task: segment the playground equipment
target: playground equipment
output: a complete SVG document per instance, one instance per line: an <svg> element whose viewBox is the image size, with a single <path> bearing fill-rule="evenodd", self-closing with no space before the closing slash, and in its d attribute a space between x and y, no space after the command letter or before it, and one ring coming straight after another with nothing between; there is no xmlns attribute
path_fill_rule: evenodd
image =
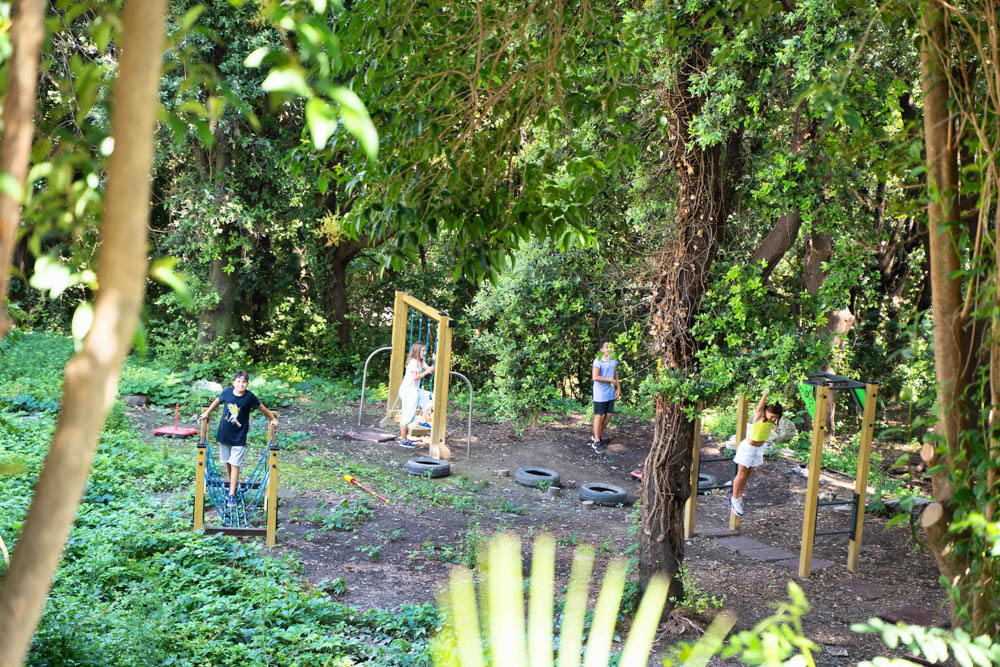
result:
<svg viewBox="0 0 1000 667"><path fill-rule="evenodd" d="M186 427L179 427L179 403L175 403L175 422L174 426L159 427L153 430L154 435L160 435L168 437L183 438L198 434L199 430Z"/></svg>
<svg viewBox="0 0 1000 667"><path fill-rule="evenodd" d="M813 424L804 516L798 573L801 578L806 578L810 575L814 539L818 535L848 534L850 538L847 563L847 569L855 573L858 567L862 537L865 501L870 460L878 385L870 382L863 383L829 373L821 372L808 375L800 386L805 396L809 393L807 387L812 387L814 405L807 398L806 403L813 420ZM822 459L822 453L827 427L825 418L828 402L835 390L848 390L850 395L862 407L862 424L854 493L852 500L818 502L818 488ZM816 532L816 525L819 506L852 505L851 522L847 529Z"/></svg>
<svg viewBox="0 0 1000 667"><path fill-rule="evenodd" d="M395 295L388 397L386 421L399 421L399 412L396 403L403 376L406 356L413 343L422 342L434 350L434 373L429 379L427 390L434 393L430 440L430 454L432 458L447 460L451 458L450 450L445 443L447 419L447 398L450 375L450 365L452 330L455 323L448 316L400 290L396 290ZM425 383L421 380L421 389Z"/></svg>
<svg viewBox="0 0 1000 667"><path fill-rule="evenodd" d="M815 537L820 536L845 534L850 536L847 569L856 573L859 562L870 459L878 384L853 380L825 372L809 374L799 387L813 422L805 507L798 571L800 577L807 578L811 573L812 556ZM825 417L831 393L836 390L848 390L852 401L862 409L862 425L854 492L851 500L818 501L818 488L822 462L822 450L827 429ZM851 505L850 525L845 529L816 531L819 507ZM695 433L691 471L692 489L698 489L699 463L730 460L730 458L700 459L701 423L700 418L695 421ZM737 406L737 444L746 437L749 407L746 397L740 394ZM694 535L697 493L693 491L685 505L685 538ZM740 517L730 510L729 524L730 530L740 530ZM708 487L702 486L699 490L730 486L731 482Z"/></svg>
<svg viewBox="0 0 1000 667"><path fill-rule="evenodd" d="M472 385L465 376L450 371L450 364L452 329L455 323L448 316L400 290L396 290L395 295L392 334L392 345L380 348L371 353L366 361L364 369L358 424L361 425L368 363L379 352L391 350L387 413L381 424L383 428L399 420L398 394L404 371L405 359L413 342L423 342L434 355L433 360L434 372L427 383L427 390L433 393L433 416L431 422L430 453L432 457L447 460L451 458L450 450L445 443L449 378L451 374L459 375L470 387L469 434L467 449L467 460L471 443L471 409ZM424 378L419 385L424 389Z"/></svg>
<svg viewBox="0 0 1000 667"><path fill-rule="evenodd" d="M736 463L732 464L732 473L729 481L716 484L701 484L700 464L717 462L732 461L733 456L701 459L700 450L702 437L701 428L701 420L700 416L695 420L694 429L694 438L692 450L692 461L690 475L692 492L685 504L684 515L684 522L685 538L690 538L695 532L697 497L701 493L720 488L731 488L736 472ZM744 417L746 409L746 400L741 396ZM699 404L698 408L700 413L701 406ZM743 428L745 432L745 422Z"/></svg>
<svg viewBox="0 0 1000 667"><path fill-rule="evenodd" d="M208 420L202 420L197 452L193 529L209 534L222 533L233 535L265 536L266 546L274 546L277 523L277 500L279 461L279 448L276 442L274 426L268 425L267 447L263 450L254 469L246 480L238 483L236 507L227 507L226 500L229 487L229 478L220 468L208 443ZM205 526L205 494L222 519L222 526ZM262 507L266 516L266 526L262 528L250 526Z"/></svg>

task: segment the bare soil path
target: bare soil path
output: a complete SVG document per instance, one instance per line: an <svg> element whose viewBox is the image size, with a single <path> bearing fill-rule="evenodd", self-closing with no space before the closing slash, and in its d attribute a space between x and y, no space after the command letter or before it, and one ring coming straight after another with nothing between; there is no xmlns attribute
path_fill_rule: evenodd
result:
<svg viewBox="0 0 1000 667"><path fill-rule="evenodd" d="M376 443L352 439L345 433L358 430L354 408L319 414L306 405L282 411L278 552L299 555L304 565L303 577L345 603L366 609L432 601L453 563L470 561L479 542L498 530L513 530L523 537L527 559L531 536L545 530L557 539L557 580L565 581L575 544L589 544L596 548L595 579L612 556L636 556L629 530L638 517L631 505L583 510L576 488L564 488L559 498L514 483L513 472L523 466L540 466L557 471L569 487L585 482L611 483L637 495L638 483L628 474L641 466L653 434L648 423L619 417L611 424L608 453L599 456L589 448L584 414L546 415L541 426L518 433L508 424L474 422L470 461L465 461L465 416L452 413L448 441L454 455L451 477L427 481L406 474L402 466L415 453L392 442ZM866 514L859 573L846 570L847 537L817 537L813 556L833 564L814 571L809 580L798 580L796 570L760 557L759 545L790 552L797 560L804 507L805 471L792 459L772 458L750 480L740 535L756 545L726 538L728 507L725 490L698 497L697 534L685 543L688 577L703 593L703 604L682 608L662 627L657 647L696 639L718 609L706 601L712 596L738 615L737 629L748 629L771 612L771 603L787 599L787 581L796 580L813 606L803 623L807 635L824 646L816 664L839 666L890 653L876 638L851 633L849 625L900 609L921 623L946 623L945 597L932 556L917 546L906 524L885 531L886 519ZM165 411L134 407L129 413L146 434L168 417ZM846 527L851 514L830 509L820 513L820 531ZM846 497L850 479L830 473L820 484L821 492ZM346 471L393 501L388 506L342 481ZM701 471L729 479L728 463L703 464ZM382 406L372 405L365 415L365 429L376 429ZM174 441L169 446L190 449L194 468L194 440ZM703 443L703 458L719 452L709 437ZM261 444L261 436L251 435L252 458ZM510 470L511 477L498 477L498 470ZM734 660L712 664L740 664Z"/></svg>

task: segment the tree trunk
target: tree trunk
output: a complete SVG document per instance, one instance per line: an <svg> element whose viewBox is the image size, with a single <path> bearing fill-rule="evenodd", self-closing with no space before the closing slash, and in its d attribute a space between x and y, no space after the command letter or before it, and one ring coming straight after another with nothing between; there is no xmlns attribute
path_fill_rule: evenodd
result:
<svg viewBox="0 0 1000 667"><path fill-rule="evenodd" d="M692 49L672 86L660 91L662 106L668 110L672 160L679 186L676 225L659 256L650 320L653 354L657 357L661 372L686 378L696 372L695 357L696 344L691 331L707 281L709 269L719 247L725 222L730 212L732 172L739 171L738 158L742 135L731 135L725 152L718 146L701 149L689 136L689 125L702 103L690 93L690 77L708 65L710 50L706 44L699 44ZM672 577L672 595L680 594L680 583L675 575L684 555L683 506L692 491L689 477L694 432L693 423L686 410L690 405L657 396L653 444L644 464L642 494L642 529L640 535L640 569L644 581L656 573L665 572Z"/></svg>
<svg viewBox="0 0 1000 667"><path fill-rule="evenodd" d="M962 297L959 279L954 276L961 266L953 227L959 223L960 213L957 202L958 182L958 148L949 104L950 88L945 74L950 46L946 33L945 10L937 0L924 1L921 23L921 77L924 95L924 130L929 191L928 218L936 380L940 413L935 429L945 442L943 462L932 446L922 453L930 466L944 462L946 469L932 476L933 493L936 503L925 509L923 523L930 547L935 556L942 574L954 584L960 583L967 568L967 557L954 549L958 536L946 530L955 512L951 500L954 490L948 479L949 472L964 464L966 457L962 456L960 434L965 425L963 355ZM960 586L962 598L957 605L967 608L967 587ZM957 628L956 605L952 602L952 622Z"/></svg>
<svg viewBox="0 0 1000 667"><path fill-rule="evenodd" d="M368 237L363 236L356 240L344 240L329 249L328 255L334 280L332 285L325 286L323 290L323 300L327 313L332 316L337 332L339 341L343 345L348 345L350 341L351 328L347 318L349 307L346 285L346 274L349 263L363 250L368 247Z"/></svg>
<svg viewBox="0 0 1000 667"><path fill-rule="evenodd" d="M25 185L34 128L33 118L37 89L39 54L45 35L43 21L46 2L42 0L22 0L17 3L11 29L12 52L10 57L8 86L3 103L3 133L0 148L0 174L7 174L22 190ZM6 309L10 276L10 268L21 217L21 200L6 192L0 192L0 340L13 326Z"/></svg>
<svg viewBox="0 0 1000 667"><path fill-rule="evenodd" d="M802 215L797 209L781 215L774 226L753 252L751 261L755 263L765 262L762 279L765 283L779 262L796 241L802 222ZM792 121L793 132L790 144L790 155L795 156L805 147L810 138L815 137L817 130L816 123L802 123L802 111L806 103L802 102L794 111Z"/></svg>
<svg viewBox="0 0 1000 667"><path fill-rule="evenodd" d="M224 270L228 262L224 257L212 258L209 274L209 282L220 300L211 308L202 309L199 319L199 344L209 344L215 340L225 338L231 328L235 307L236 290L238 281L238 271L228 273Z"/></svg>
<svg viewBox="0 0 1000 667"><path fill-rule="evenodd" d="M0 590L0 667L13 667L23 663L41 613L82 494L103 423L116 395L120 370L130 346L142 302L147 264L146 247L150 200L150 173L153 157L156 102L163 48L166 0L129 0L124 5L122 53L112 112L112 136L117 140L110 161L97 270L100 287L96 295L93 324L79 353L67 363L61 411L53 440L36 485L33 500Z"/></svg>

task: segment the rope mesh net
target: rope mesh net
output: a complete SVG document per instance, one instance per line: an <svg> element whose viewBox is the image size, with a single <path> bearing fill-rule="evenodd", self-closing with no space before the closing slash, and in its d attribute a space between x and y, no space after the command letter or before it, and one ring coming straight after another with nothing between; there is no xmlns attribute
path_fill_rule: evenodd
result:
<svg viewBox="0 0 1000 667"><path fill-rule="evenodd" d="M269 454L275 442L276 433L261 453L254 469L246 480L238 483L236 491L236 507L227 507L227 498L230 484L228 476L224 475L217 462L206 437L203 443L206 448L206 492L210 501L220 515L223 527L249 527L250 522L261 508L270 474L270 468L267 464Z"/></svg>

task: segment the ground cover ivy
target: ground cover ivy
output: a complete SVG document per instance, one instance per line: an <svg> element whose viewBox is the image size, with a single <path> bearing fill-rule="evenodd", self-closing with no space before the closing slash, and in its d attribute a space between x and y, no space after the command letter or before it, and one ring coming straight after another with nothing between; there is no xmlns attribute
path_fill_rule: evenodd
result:
<svg viewBox="0 0 1000 667"><path fill-rule="evenodd" d="M299 577L301 565L294 557L275 557L263 551L260 543L191 532L190 494L175 492L191 485L191 458L161 443L145 443L134 431L120 408L114 410L102 436L88 483L28 659L29 665L343 665L365 662L383 665L429 665L426 643L438 620L432 605L407 606L397 609L363 611L334 602L325 592L311 588ZM16 412L4 406L0 415L0 507L0 533L14 550L54 427L55 415L48 411ZM66 339L29 336L26 346L5 344L2 377L24 391L26 376L44 376L60 366L73 347ZM59 353L45 357L36 356L38 349L50 346Z"/></svg>

